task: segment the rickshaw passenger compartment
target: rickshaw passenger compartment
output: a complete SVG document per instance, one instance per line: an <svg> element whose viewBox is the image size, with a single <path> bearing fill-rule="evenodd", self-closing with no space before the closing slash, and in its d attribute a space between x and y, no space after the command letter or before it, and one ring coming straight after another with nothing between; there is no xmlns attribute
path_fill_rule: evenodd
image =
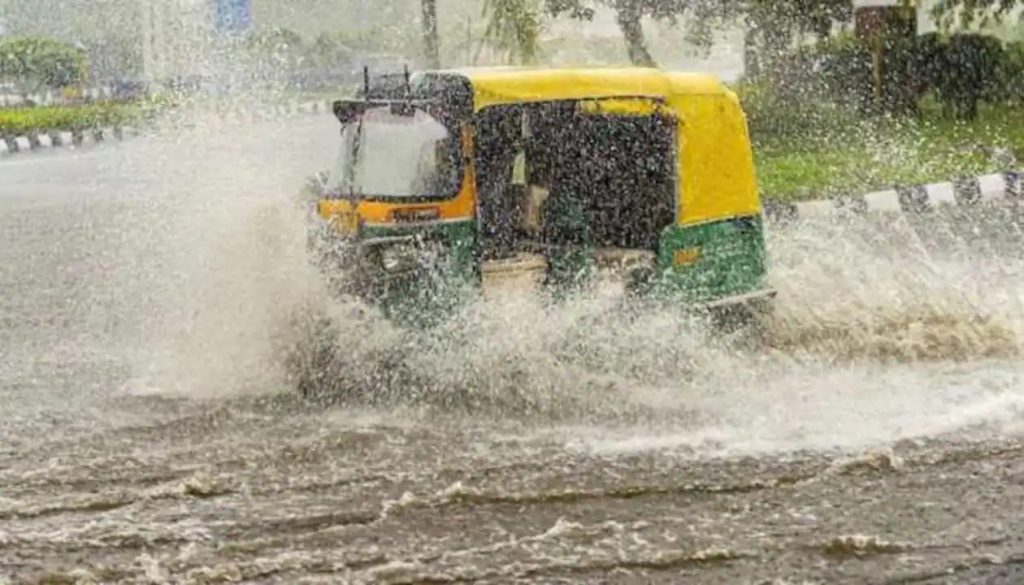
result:
<svg viewBox="0 0 1024 585"><path fill-rule="evenodd" d="M676 215L676 120L662 115L621 115L579 112L575 101L490 108L481 114L478 126L477 160L481 226L486 261L507 258L524 253L541 253L555 246L586 242L595 249L594 260L599 264L621 264L623 259L654 258L662 231L674 222ZM566 202L579 206L577 222L553 222L554 208Z"/></svg>

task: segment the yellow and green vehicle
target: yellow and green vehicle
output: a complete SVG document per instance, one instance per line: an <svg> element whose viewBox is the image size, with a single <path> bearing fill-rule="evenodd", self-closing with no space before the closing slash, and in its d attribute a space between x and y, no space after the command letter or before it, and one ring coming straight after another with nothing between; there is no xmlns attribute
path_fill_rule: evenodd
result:
<svg viewBox="0 0 1024 585"><path fill-rule="evenodd" d="M640 68L608 69L533 69L501 68L421 72L371 82L368 74L361 95L334 103L334 113L341 124L341 143L335 167L317 181L309 233L310 250L338 293L356 295L381 307L390 315L440 311L459 303L515 269L536 275L537 288L563 294L615 269L630 292L678 302L680 306L711 308L768 305L774 293L767 286L764 229L746 120L736 95L712 76Z"/></svg>

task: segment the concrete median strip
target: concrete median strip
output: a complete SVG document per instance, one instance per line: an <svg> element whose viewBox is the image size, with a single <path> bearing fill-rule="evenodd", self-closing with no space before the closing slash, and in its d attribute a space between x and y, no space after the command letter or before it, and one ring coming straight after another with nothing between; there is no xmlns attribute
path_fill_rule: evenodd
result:
<svg viewBox="0 0 1024 585"><path fill-rule="evenodd" d="M93 146L102 143L125 141L145 135L145 130L131 126L106 127L78 132L59 130L8 137L0 137L0 158L16 154L22 154L40 150L78 148ZM308 101L306 102L294 102L282 105L243 110L232 110L221 113L221 118L227 121L242 122L256 122L294 116L317 115L331 111L330 103L323 101Z"/></svg>
<svg viewBox="0 0 1024 585"><path fill-rule="evenodd" d="M1009 171L961 179L951 182L899 187L858 196L843 196L829 199L791 203L769 200L764 201L765 214L770 222L787 223L812 218L871 213L919 213L946 207L963 207L998 202L1016 203L1024 200L1024 171Z"/></svg>

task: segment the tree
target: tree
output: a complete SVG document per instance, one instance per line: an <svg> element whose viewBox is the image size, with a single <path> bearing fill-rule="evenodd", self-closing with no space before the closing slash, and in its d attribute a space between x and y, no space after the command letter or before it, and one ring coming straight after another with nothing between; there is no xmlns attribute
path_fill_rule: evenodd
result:
<svg viewBox="0 0 1024 585"><path fill-rule="evenodd" d="M509 60L524 63L535 62L540 52L540 37L543 26L541 8L538 0L485 0L483 12L488 24L483 37L497 48L505 53Z"/></svg>
<svg viewBox="0 0 1024 585"><path fill-rule="evenodd" d="M714 29L738 18L747 26L748 55L750 68L766 67L789 48L797 35L811 33L823 38L829 35L834 21L848 19L852 12L851 0L531 0L489 0L492 29L501 33L500 45L515 39L532 39L524 28L536 25L522 15L539 5L546 14L553 17L565 14L581 20L589 20L600 6L614 10L617 23L623 35L630 61L636 65L651 66L656 64L648 48L642 22L645 17L674 23L686 16L691 40L706 44L712 42Z"/></svg>
<svg viewBox="0 0 1024 585"><path fill-rule="evenodd" d="M977 22L983 24L992 19L1000 20L1016 7L1024 7L1024 0L940 0L934 8L933 15L941 23L949 27L958 17L964 25L969 26Z"/></svg>
<svg viewBox="0 0 1024 585"><path fill-rule="evenodd" d="M85 81L88 74L87 60L84 52L72 46L55 40L44 38L26 37L0 41L0 79L13 83L17 86L22 94L26 96L40 91L45 88L58 89L75 85Z"/></svg>
<svg viewBox="0 0 1024 585"><path fill-rule="evenodd" d="M797 37L811 33L820 40L828 39L834 22L848 20L852 14L852 3L848 0L742 0L732 9L741 13L747 30L746 36L748 53L747 71L755 76L762 70L769 69L776 60L790 49Z"/></svg>
<svg viewBox="0 0 1024 585"><path fill-rule="evenodd" d="M642 19L644 15L644 0L615 0L613 6L616 12L616 20L625 38L629 59L634 64L644 66L652 66L656 64L648 49L642 23Z"/></svg>
<svg viewBox="0 0 1024 585"><path fill-rule="evenodd" d="M688 12L701 13L706 17L710 15L708 9L728 0L596 0L596 3L610 8L615 11L617 23L624 37L629 58L634 65L655 67L656 63L649 51L642 22L645 17L675 22L678 17ZM590 19L596 7L592 0L549 0L548 4L549 12L553 15L567 13L577 18Z"/></svg>
<svg viewBox="0 0 1024 585"><path fill-rule="evenodd" d="M566 15L583 20L590 20L598 7L603 6L615 10L617 22L626 42L628 55L632 63L644 66L654 66L654 61L648 50L641 20L646 16L663 19L672 17L682 12L691 2L682 0L488 0L486 13L489 18L488 38L498 46L514 54L535 56L539 42L540 18L545 13L551 17Z"/></svg>
<svg viewBox="0 0 1024 585"><path fill-rule="evenodd" d="M927 48L919 52L923 61L932 65L924 70L930 74L926 80L948 112L960 119L972 120L977 117L979 101L995 102L1005 98L1010 88L1007 72L1012 68L1013 64L1001 42L994 37L973 33L959 33L942 40L935 35L928 39Z"/></svg>
<svg viewBox="0 0 1024 585"><path fill-rule="evenodd" d="M533 54L537 42L537 32L543 23L536 20L537 15L554 17L566 15L583 20L590 20L598 8L607 8L615 11L617 23L623 35L630 61L637 65L649 66L656 64L648 48L642 20L648 18L674 23L685 17L690 39L700 44L710 44L717 28L738 20L746 27L747 71L755 76L761 71L770 69L777 60L789 52L798 38L812 34L820 40L830 37L834 22L849 21L852 16L852 2L848 0L488 0L489 40L510 53ZM985 2L998 3L1012 0L944 0L944 1L976 4Z"/></svg>

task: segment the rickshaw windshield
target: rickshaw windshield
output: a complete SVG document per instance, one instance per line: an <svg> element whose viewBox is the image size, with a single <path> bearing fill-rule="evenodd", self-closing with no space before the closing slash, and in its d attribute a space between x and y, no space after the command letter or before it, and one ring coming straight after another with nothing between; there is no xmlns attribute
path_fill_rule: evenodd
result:
<svg viewBox="0 0 1024 585"><path fill-rule="evenodd" d="M411 116L394 113L386 106L368 110L359 119L343 127L340 153L328 181L328 192L335 197L355 196L361 198L421 197L428 198L449 198L457 193L461 180L461 150L459 137L431 115L418 109Z"/></svg>

